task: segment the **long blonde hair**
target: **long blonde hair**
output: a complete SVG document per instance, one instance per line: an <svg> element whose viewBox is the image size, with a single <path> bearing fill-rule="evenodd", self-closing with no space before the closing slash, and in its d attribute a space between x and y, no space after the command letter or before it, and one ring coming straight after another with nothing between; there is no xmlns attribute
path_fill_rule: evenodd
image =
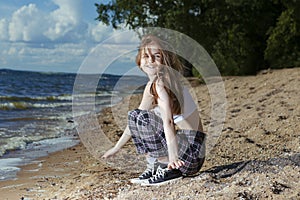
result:
<svg viewBox="0 0 300 200"><path fill-rule="evenodd" d="M161 69L162 78L167 92L171 100L171 108L173 114L178 114L182 113L183 109L183 98L182 87L180 79L178 75L182 73L183 69L183 66L177 55L175 53L170 44L162 40L155 36L151 35L148 35L143 37L136 57L136 61L137 65L141 68L140 64L141 64L142 51L151 43L155 43L160 46L159 51L162 57L162 64L164 65ZM156 80L154 80L151 87L151 93L154 97L154 104L157 104L157 100L159 97L156 90Z"/></svg>

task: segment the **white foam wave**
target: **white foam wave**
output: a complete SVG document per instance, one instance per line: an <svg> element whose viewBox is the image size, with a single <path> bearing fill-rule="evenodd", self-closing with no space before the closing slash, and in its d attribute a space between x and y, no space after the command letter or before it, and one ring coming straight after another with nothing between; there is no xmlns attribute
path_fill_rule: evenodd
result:
<svg viewBox="0 0 300 200"><path fill-rule="evenodd" d="M19 102L7 102L5 103L0 103L0 110L12 110L16 109L23 110L33 108L53 108L58 107L71 105L71 102L57 103L47 103L43 104L41 103L37 103Z"/></svg>
<svg viewBox="0 0 300 200"><path fill-rule="evenodd" d="M44 138L45 137L39 136L34 136L36 137L30 136L28 137L19 137L5 138L1 138L1 142L4 144L0 146L0 157L4 155L7 151L12 150L21 149L25 149L27 143L34 141L40 140Z"/></svg>

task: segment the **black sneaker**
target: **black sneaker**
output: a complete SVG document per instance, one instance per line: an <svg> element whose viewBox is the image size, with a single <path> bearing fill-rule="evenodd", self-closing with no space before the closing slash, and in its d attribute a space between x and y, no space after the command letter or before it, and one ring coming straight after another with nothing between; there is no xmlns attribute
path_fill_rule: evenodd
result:
<svg viewBox="0 0 300 200"><path fill-rule="evenodd" d="M158 165L156 161L153 165L147 164L147 168L138 178L130 179L131 184L132 183L136 183L138 184L142 183L147 182L147 180L153 176L156 172Z"/></svg>
<svg viewBox="0 0 300 200"><path fill-rule="evenodd" d="M183 176L181 171L177 169L175 169L161 168L159 165L158 167L155 175L150 178L149 178L147 182L145 180L142 184L142 186L158 186L181 179Z"/></svg>

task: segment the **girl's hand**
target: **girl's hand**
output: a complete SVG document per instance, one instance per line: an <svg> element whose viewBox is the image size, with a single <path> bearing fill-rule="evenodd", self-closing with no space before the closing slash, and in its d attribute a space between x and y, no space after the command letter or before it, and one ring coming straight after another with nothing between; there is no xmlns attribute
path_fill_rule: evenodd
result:
<svg viewBox="0 0 300 200"><path fill-rule="evenodd" d="M163 76L162 78L161 76L157 78L156 83L156 90L158 94L159 97L165 99L162 97L167 94L165 88L164 82L163 80Z"/></svg>
<svg viewBox="0 0 300 200"><path fill-rule="evenodd" d="M105 154L100 158L106 159L113 156L117 153L118 153L119 149L118 149L115 147L112 148L105 152Z"/></svg>
<svg viewBox="0 0 300 200"><path fill-rule="evenodd" d="M177 169L183 166L184 166L185 163L182 161L178 159L177 160L171 161L169 161L168 165L168 169Z"/></svg>

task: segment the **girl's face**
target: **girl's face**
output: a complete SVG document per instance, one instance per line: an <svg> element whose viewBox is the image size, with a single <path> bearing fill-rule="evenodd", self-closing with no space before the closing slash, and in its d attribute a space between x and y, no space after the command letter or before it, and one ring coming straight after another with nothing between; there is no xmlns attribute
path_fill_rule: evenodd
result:
<svg viewBox="0 0 300 200"><path fill-rule="evenodd" d="M158 45L154 43L151 43L148 45L142 50L141 55L140 66L143 71L149 76L155 76L157 75L162 64L162 56L160 52L159 47Z"/></svg>

